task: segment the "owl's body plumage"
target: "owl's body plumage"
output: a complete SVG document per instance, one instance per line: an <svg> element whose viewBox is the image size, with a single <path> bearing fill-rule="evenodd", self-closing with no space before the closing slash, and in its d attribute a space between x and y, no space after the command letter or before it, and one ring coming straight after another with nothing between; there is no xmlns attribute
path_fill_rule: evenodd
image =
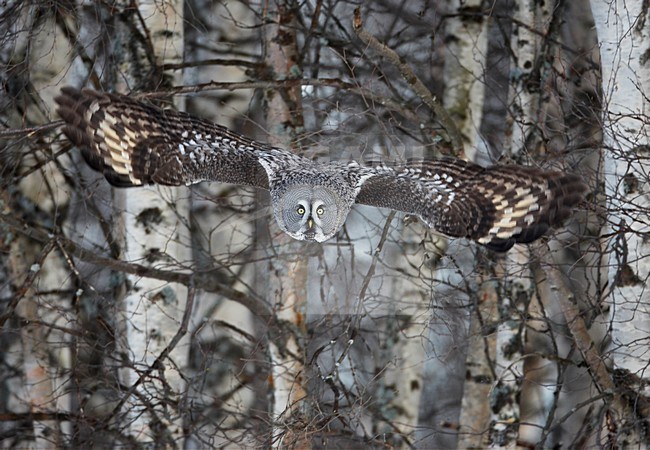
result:
<svg viewBox="0 0 650 450"><path fill-rule="evenodd" d="M102 172L111 184L121 187L138 186L147 184L188 185L203 181L215 181L248 185L269 190L275 218L282 229L296 239L323 241L332 237L342 226L354 203L390 208L419 216L428 226L451 237L467 237L498 251L505 251L518 242L530 242L544 234L549 228L560 225L570 215L572 207L582 200L586 188L577 175L545 171L530 167L501 165L485 168L459 160L447 159L410 163L399 166L386 165L365 166L355 161L324 163L314 162L285 150L251 140L220 126L174 110L164 109L120 95L65 88L57 99L59 116L67 123L62 130L74 144L80 147L85 158L92 167Z"/></svg>

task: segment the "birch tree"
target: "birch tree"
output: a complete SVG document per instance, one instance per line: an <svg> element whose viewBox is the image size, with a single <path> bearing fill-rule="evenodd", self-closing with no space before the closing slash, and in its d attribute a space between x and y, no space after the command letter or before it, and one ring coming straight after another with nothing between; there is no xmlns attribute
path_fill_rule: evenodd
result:
<svg viewBox="0 0 650 450"><path fill-rule="evenodd" d="M11 413L7 422L1 425L1 434L12 436L16 447L46 448L60 445L70 437L70 424L61 426L52 411L59 411L64 415L70 412L69 379L63 374L70 371L74 360L68 345L73 337L63 329L69 318L65 311L72 306L72 298L60 293L73 291L73 283L68 274L65 261L58 252L54 239L41 246L24 236L15 235L7 228L2 228L2 244L2 313L0 319L3 349L2 367L4 410ZM34 71L35 75L9 98L3 98L3 106L8 106L2 115L3 126L13 128L30 127L42 122L48 114L48 105L56 91L51 86L53 76L66 68L65 58L51 54L51 39L62 38L64 47L69 51L62 34L53 29L57 17L41 5L8 5L3 12L8 18L2 21L2 33L7 37L0 53L3 67L13 67L16 79L21 79L25 71ZM54 215L59 207L66 207L69 193L63 188L64 178L51 166L46 168L47 180L37 173L10 186L5 180L14 178L16 164L20 156L3 157L1 201L4 211L33 220L39 214ZM40 145L18 139L12 149L26 152ZM1 146L12 148L12 140L4 140ZM37 156L28 162L33 166L39 164ZM12 75L4 72L4 84Z"/></svg>
<svg viewBox="0 0 650 450"><path fill-rule="evenodd" d="M643 237L647 229L649 182L646 158L648 133L647 120L647 92L650 87L645 55L648 44L647 5L625 2L611 2L591 1L600 47L603 88L603 118L605 161L605 191L609 202L608 211L609 236L608 289L606 300L610 312L611 342L608 349L613 365L612 375L619 384L617 388L629 405L648 401L645 389L648 333L650 329L650 312L646 285L650 271L647 240ZM613 427L611 441L625 443L636 443L643 439L647 444L647 433L638 428L644 414L636 419L628 417L629 411L610 411Z"/></svg>
<svg viewBox="0 0 650 450"><path fill-rule="evenodd" d="M521 415L519 399L522 395L522 385L524 377L524 344L526 337L525 311L533 300L534 292L531 273L527 268L531 255L527 248L515 248L504 257L496 259L494 271L498 281L487 284L487 298L494 296L497 300L498 321L494 351L494 379L489 396L491 409L489 432L484 438L494 447L511 446L518 441ZM552 12L556 6L555 2L540 4L523 1L514 5L511 30L511 46L512 58L510 72L515 74L512 78L508 93L509 124L512 128L505 130L504 149L507 157L525 163L531 161L528 155L535 156L533 151L541 137L530 128L539 115L540 96L537 88L538 73L544 41L542 36L551 32Z"/></svg>
<svg viewBox="0 0 650 450"><path fill-rule="evenodd" d="M302 424L309 422L309 415L304 372L305 349L302 343L305 338L305 321L307 294L307 261L299 244L272 224L267 239L271 239L268 257L267 282L270 289L268 301L273 307L278 334L269 347L271 370L271 411L272 429L271 442L274 447L296 446L302 448L309 447L309 435L303 435ZM302 71L300 66L295 29L298 4L290 1L271 1L266 6L263 16L268 21L264 31L264 57L273 80L289 80L301 77ZM266 122L269 132L269 141L273 145L289 148L294 147L294 141L303 130L301 87L296 85L276 90L265 90Z"/></svg>
<svg viewBox="0 0 650 450"><path fill-rule="evenodd" d="M174 405L179 405L186 386L180 372L187 366L188 356L184 341L179 342L169 351L175 335L182 326L180 321L187 306L191 308L192 302L185 302L189 294L186 286L173 285L148 278L126 277L129 288L125 298L126 330L126 351L129 358L127 377L130 397L126 403L130 416L130 433L138 441L169 445L183 441L183 413ZM188 231L189 205L187 191L183 188L147 188L130 192L122 191L116 193L125 228L123 257L128 261L148 261L151 267L184 266L191 260ZM150 47L140 50L149 53L146 57L128 50L129 35L122 35L124 74L127 89L143 82L143 70L154 71L166 64L176 64L183 60L183 1L169 1L161 2L139 2L137 14L143 18L141 32L149 38ZM182 83L182 71L176 71L172 79L161 79L159 83L175 85ZM149 403L166 404L163 415L141 400L146 397ZM159 373L152 377L154 366Z"/></svg>
<svg viewBox="0 0 650 450"><path fill-rule="evenodd" d="M466 2L450 2L448 13L450 17L445 24L445 40L448 44L446 48L444 74L445 85L444 104L461 131L463 139L463 145L458 156L465 159L476 160L481 157L479 151L481 138L478 132L482 119L485 85L482 79L486 64L488 36L488 22L486 17L481 16L477 18L467 12L480 10L482 1ZM494 295L470 295L475 304L469 316L469 327L466 366L467 379L464 384L459 421L460 430L458 443L459 447L480 446L482 433L489 424L487 402L475 400L488 398L490 384L477 380L491 379L491 369L484 355L494 352L495 341L483 334L483 320L492 314L496 299Z"/></svg>

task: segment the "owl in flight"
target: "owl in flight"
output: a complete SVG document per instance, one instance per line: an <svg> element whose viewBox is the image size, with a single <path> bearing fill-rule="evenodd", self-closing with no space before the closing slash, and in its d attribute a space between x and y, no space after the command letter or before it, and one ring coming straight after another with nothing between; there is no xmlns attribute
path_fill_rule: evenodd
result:
<svg viewBox="0 0 650 450"><path fill-rule="evenodd" d="M164 109L125 96L65 87L57 99L59 116L65 121L64 133L82 152L89 165L101 172L112 185L120 187L140 186L145 184L188 185L204 181L213 181L249 185L270 191L274 216L281 229L295 239L322 242L334 236L343 225L352 206L356 203L393 209L417 216L430 227L448 236L472 239L495 251L507 251L516 243L528 243L543 235L549 228L560 225L571 213L571 208L582 200L586 187L577 175L514 165L498 165L486 168L456 159L446 159L391 165L365 166L356 161L323 163L315 162L285 150L248 139L223 127L175 110Z"/></svg>

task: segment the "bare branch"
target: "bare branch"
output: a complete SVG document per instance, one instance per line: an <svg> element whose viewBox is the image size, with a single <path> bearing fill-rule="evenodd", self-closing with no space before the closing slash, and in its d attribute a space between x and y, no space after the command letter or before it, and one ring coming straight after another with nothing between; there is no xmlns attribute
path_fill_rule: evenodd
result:
<svg viewBox="0 0 650 450"><path fill-rule="evenodd" d="M356 8L354 14L353 27L359 38L367 45L388 59L394 66L398 68L404 79L411 87L414 91L435 114L438 119L449 135L453 148L455 154L460 155L464 153L462 139L460 132L453 121L440 102L428 89L406 62L394 51L378 40L363 27L361 16L360 8Z"/></svg>
<svg viewBox="0 0 650 450"><path fill-rule="evenodd" d="M271 312L264 301L254 296L252 297L247 294L222 284L214 274L209 272L203 273L191 273L162 270L148 267L135 263L123 261L98 255L95 251L81 247L73 241L59 235L53 236L46 232L22 223L10 215L1 213L0 219L15 230L36 241L46 245L54 238L59 245L73 256L87 262L103 267L107 267L113 270L126 273L170 282L174 282L219 294L248 308L257 316L270 316Z"/></svg>

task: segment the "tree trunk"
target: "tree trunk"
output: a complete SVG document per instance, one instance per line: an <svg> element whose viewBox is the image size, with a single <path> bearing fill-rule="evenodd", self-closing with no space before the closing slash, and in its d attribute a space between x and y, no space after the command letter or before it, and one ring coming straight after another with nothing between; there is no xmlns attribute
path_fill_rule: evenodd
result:
<svg viewBox="0 0 650 450"><path fill-rule="evenodd" d="M462 134L464 142L464 154L458 157L474 160L478 158L477 150L481 147L481 139L478 133L483 116L484 84L482 80L487 54L488 35L487 37L488 21L484 16L476 17L470 12L480 10L482 1L477 0L468 2L453 1L449 6L449 15L445 29L445 40L448 44L446 49L444 73L445 87L444 104L446 109L455 121ZM495 337L485 335L484 323L496 309L496 296L487 292L483 288L474 298L475 302L469 318L469 335L465 362L466 374L459 420L459 431L458 444L460 448L484 446L486 442L483 433L489 427L489 412L487 400L491 387L486 381L494 379L490 362L485 356L495 354Z"/></svg>
<svg viewBox="0 0 650 450"><path fill-rule="evenodd" d="M37 449L63 446L71 431L69 422L62 426L50 411L70 412L69 377L62 375L72 367L72 355L68 346L72 339L70 335L60 327L71 319L66 313L72 308L72 297L65 294L75 286L68 274L68 265L53 240L46 245L42 245L2 227L0 240L4 245L0 255L4 277L0 284L8 295L1 295L2 301L0 326L3 349L1 377L5 386L0 396L3 400L0 409L8 414L0 429L0 447L10 445L5 436L14 436L15 429L21 431L12 442L12 446ZM52 42L64 38L55 30L56 16L39 5L19 5L17 14L7 11L7 25L16 27L13 31L5 30L11 41L2 52L3 67L13 64L34 69L34 74L13 100L23 108L20 115L10 109L2 111L2 123L16 128L33 126L47 120L46 104L56 93L53 74L66 70L67 63L64 55L71 50L64 42L53 51ZM34 223L40 223L46 215L55 215L58 208L65 208L70 200L69 192L62 188L66 181L52 165L47 165L14 185L0 186L0 203L4 211ZM0 143L0 173L7 167L16 171L19 164L5 158L12 146L18 146L19 158L38 168L41 153L37 156L28 144L10 140ZM23 55L25 60L15 61L16 55ZM30 420L16 419L23 415ZM0 184L7 182L0 176Z"/></svg>
<svg viewBox="0 0 650 450"><path fill-rule="evenodd" d="M309 447L309 436L304 428L305 423L309 423L309 412L306 400L305 349L302 344L305 340L305 317L306 313L308 261L304 254L306 244L294 240L280 230L271 216L264 219L269 221L270 241L267 267L269 304L273 305L278 336L269 343L269 355L271 362L271 419L273 425L271 443L274 447ZM291 0L269 0L265 6L264 16L267 20L263 35L264 59L275 81L301 77L295 27L298 4ZM298 84L294 87L281 87L265 90L266 114L266 124L269 131L268 143L290 149L295 147L294 140L303 129L301 89Z"/></svg>
<svg viewBox="0 0 650 450"><path fill-rule="evenodd" d="M494 380L490 396L491 413L488 440L492 447L514 446L519 438L521 389L524 376L524 346L528 326L525 321L526 312L534 296L534 290L528 265L530 261L529 247L515 246L511 251L495 260L495 270L490 275L497 280L495 291L498 307L494 363ZM530 163L529 151L535 148L539 136L530 126L536 123L539 112L539 90L532 88L535 84L536 70L544 33L550 20L549 11L553 10L554 1L542 5L533 1L524 0L514 3L509 41L513 60L508 70L511 75L507 99L509 128L505 130L503 145L505 157L523 164ZM533 136L537 139L532 143L528 136Z"/></svg>
<svg viewBox="0 0 650 450"><path fill-rule="evenodd" d="M127 405L130 433L137 442L171 446L180 445L184 440L182 402L186 387L180 372L187 366L188 352L184 339L164 359L160 359L181 327L180 318L184 316L188 293L185 286L148 278L128 275L127 280L129 289L124 301L126 320L125 350L128 356L126 379L129 388ZM116 191L125 233L123 237L125 260L143 263L151 267L173 267L179 271L191 261L190 243L188 234L189 200L187 188L147 187L130 190ZM135 38L122 28L124 80L129 88L142 85L147 72L155 72L163 64L177 64L183 60L183 0L163 2L140 1L137 9L144 22L141 31L147 38L152 47L133 52L130 40ZM160 79L160 84L181 84L183 71L175 71L173 77ZM159 404L165 406L161 409L152 407ZM141 25L135 18L132 24Z"/></svg>
<svg viewBox="0 0 650 450"><path fill-rule="evenodd" d="M264 441L264 433L255 421L242 421L241 417L253 415L255 410L263 410L267 402L264 389L265 377L255 377L263 370L263 364L257 362L254 343L247 339L256 335L254 312L226 296L210 292L202 292L194 310L191 328L190 365L185 373L189 382L187 404L192 406L184 424L190 433L185 443L187 449L208 446L221 447L237 443L244 447L254 447ZM246 257L255 254L254 223L249 212L255 197L255 188L218 183L201 183L191 188L191 231L194 273L208 274L230 286L254 286L254 272ZM255 55L260 52L259 37L255 13L248 5L236 2L214 2L210 0L186 0L185 28L186 44L184 63L188 65L184 71L185 85L198 85L216 80L246 84L248 76L244 66L229 64L240 59L240 54ZM205 92L186 98L186 111L252 137L250 122L240 123L251 107L252 89L242 89L235 91ZM217 52L219 64L203 64L214 57ZM248 57L246 61L256 64L256 58ZM217 43L217 49L204 43ZM214 408L216 398L220 407Z"/></svg>
<svg viewBox="0 0 650 450"><path fill-rule="evenodd" d="M605 187L609 204L608 211L612 237L609 243L610 254L608 279L610 288L606 301L610 308L612 337L609 350L621 392L628 396L631 406L648 401L641 386L647 383L647 352L650 329L650 294L646 285L650 275L650 243L647 238L647 219L650 208L650 195L647 156L647 137L650 132L647 122L647 96L650 89L650 73L646 63L649 41L647 28L648 6L646 2L592 1L591 5L600 44L603 90L603 116L605 159ZM611 444L637 444L647 432L638 428L638 423L625 415L624 411L616 411L609 423Z"/></svg>

